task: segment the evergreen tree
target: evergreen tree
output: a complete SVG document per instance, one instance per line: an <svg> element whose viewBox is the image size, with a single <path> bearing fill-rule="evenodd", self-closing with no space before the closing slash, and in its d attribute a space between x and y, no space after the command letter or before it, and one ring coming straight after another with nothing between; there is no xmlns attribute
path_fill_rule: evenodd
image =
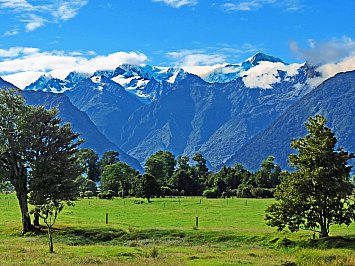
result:
<svg viewBox="0 0 355 266"><path fill-rule="evenodd" d="M69 187L73 187L73 195L76 194L76 185L72 178L79 172L75 162L76 160L75 155L77 146L82 142L78 139L78 134L72 132L71 127L67 124L61 126L61 120L56 117L57 113L55 110L46 110L42 107L35 107L26 105L23 98L14 90L9 90L5 89L0 91L0 176L5 177L13 186L16 192L20 207L22 220L22 234L32 229L28 208L28 193L38 204L46 203L48 199L71 200L71 192L68 190L68 195L64 195L64 191Z"/></svg>
<svg viewBox="0 0 355 266"><path fill-rule="evenodd" d="M30 164L28 187L30 194L29 202L37 207L34 209L35 217L35 225L38 225L38 217L40 206L45 205L51 202L55 205L59 206L63 202L69 203L75 200L79 194L79 178L82 168L78 160L78 146L82 141L77 139L79 134L73 132L69 124L60 125L61 120L56 117L58 113L56 109L46 110L42 107L36 107L36 116L33 118L32 133L35 137L31 143Z"/></svg>
<svg viewBox="0 0 355 266"><path fill-rule="evenodd" d="M326 119L320 115L316 115L313 119L311 116L306 124L308 134L303 138L292 140L291 147L297 150L298 154L290 154L289 159L290 165L295 168L295 173L283 172L280 185L276 188L275 197L277 202L271 205L266 211L266 218L268 225L277 227L280 231L286 227L292 232L304 229L319 232L321 237L328 237L330 226L334 224L344 224L349 225L355 218L355 204L351 196L354 187L350 181L350 172L351 168L347 163L349 159L354 158L354 154L350 154L341 148L335 149L337 140L330 128L326 127Z"/></svg>

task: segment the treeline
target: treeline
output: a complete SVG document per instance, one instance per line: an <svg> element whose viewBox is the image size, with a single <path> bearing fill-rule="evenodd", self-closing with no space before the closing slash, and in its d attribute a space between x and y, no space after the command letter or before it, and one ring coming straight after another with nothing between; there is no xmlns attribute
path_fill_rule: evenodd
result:
<svg viewBox="0 0 355 266"><path fill-rule="evenodd" d="M119 161L119 153L111 151L106 152L100 161L97 154L92 149L81 149L79 153L79 159L84 169L84 174L81 181L81 190L82 196L92 196L96 195L101 198L109 199L115 196L125 197L126 196L145 197L149 201L151 197L180 196L203 196L210 198L230 197L265 198L273 197L274 190L279 183L279 179L281 171L280 166L274 163L274 157L270 156L261 163L260 169L254 173L249 171L239 164L237 164L233 167L223 167L219 172L212 172L208 169L207 161L201 154L197 153L191 158L184 156L175 157L171 152L165 151L160 151L149 157L145 164L145 173L141 174L137 171L125 163Z"/></svg>

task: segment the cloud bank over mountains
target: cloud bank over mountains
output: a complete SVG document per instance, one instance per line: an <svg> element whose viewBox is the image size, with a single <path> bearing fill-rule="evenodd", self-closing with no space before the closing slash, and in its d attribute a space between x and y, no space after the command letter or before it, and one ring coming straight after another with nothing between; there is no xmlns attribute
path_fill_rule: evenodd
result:
<svg viewBox="0 0 355 266"><path fill-rule="evenodd" d="M68 52L62 51L43 51L34 47L12 47L8 49L0 49L0 76L19 87L23 88L36 80L43 74L49 74L56 78L63 79L72 71L91 74L98 70L112 70L122 64L141 65L149 64L150 59L145 53L134 51L126 52L120 51L104 55L99 55L92 51L83 52L79 51ZM290 49L300 59L316 67L322 76L308 80L310 85L315 86L340 72L355 70L355 41L345 36L340 39L334 39L323 43L309 40L309 48L302 48L294 41L290 41ZM203 49L179 50L164 53L170 60L166 67L172 66L183 69L188 72L203 77L211 73L217 68L221 68L237 58L246 52L255 51L255 47L244 49L237 49L216 47L216 49L207 48ZM273 84L279 81L278 71L284 71L288 76L293 76L301 64L289 64L262 62L241 74L246 85L251 88L259 87L267 89Z"/></svg>
<svg viewBox="0 0 355 266"><path fill-rule="evenodd" d="M309 48L301 48L297 42L293 41L290 42L290 49L299 59L304 60L308 62L312 65L318 66L318 70L323 76L312 79L309 81L312 86L316 86L325 80L336 75L337 73L350 71L355 69L355 42L352 38L345 36L341 38L334 38L331 40L323 42L318 42L312 39L308 40L309 44Z"/></svg>
<svg viewBox="0 0 355 266"><path fill-rule="evenodd" d="M106 55L97 55L93 52L82 53L78 52L65 53L64 51L50 51L52 52L41 51L37 48L23 47L14 47L7 50L0 49L0 59L3 59L0 63L0 75L10 82L13 82L21 88L36 80L41 75L45 73L51 74L52 76L63 79L72 71L74 71L91 74L97 70L113 69L122 64L129 64L138 65L145 64L149 58L145 55L137 52L117 52Z"/></svg>

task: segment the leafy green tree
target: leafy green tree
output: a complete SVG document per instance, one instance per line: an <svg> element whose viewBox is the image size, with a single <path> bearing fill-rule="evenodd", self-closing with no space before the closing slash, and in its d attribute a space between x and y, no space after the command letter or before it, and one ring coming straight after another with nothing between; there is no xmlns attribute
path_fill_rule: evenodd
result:
<svg viewBox="0 0 355 266"><path fill-rule="evenodd" d="M21 211L23 234L31 229L31 223L28 208L28 200L27 196L28 192L28 159L29 161L28 145L32 142L33 138L31 134L31 121L33 114L32 108L26 106L22 97L13 90L2 89L0 92L0 168L1 176L10 181L14 188L18 199Z"/></svg>
<svg viewBox="0 0 355 266"><path fill-rule="evenodd" d="M59 214L62 210L64 206L64 204L60 201L53 200L49 200L37 207L40 217L42 217L47 227L48 236L49 240L49 250L52 254L54 250L53 243L52 233L51 233L53 225L54 225Z"/></svg>
<svg viewBox="0 0 355 266"><path fill-rule="evenodd" d="M170 184L173 188L178 190L183 195L187 195L191 196L196 195L200 195L202 191L202 189L196 174L194 172L192 168L188 170L176 170L173 175L170 181Z"/></svg>
<svg viewBox="0 0 355 266"><path fill-rule="evenodd" d="M68 171L66 177L71 173L76 173L75 167L66 169L69 160L74 165L75 158L65 158L76 153L76 148L81 142L78 138L78 134L72 132L69 124L61 125L61 120L56 117L57 113L55 110L46 110L42 107L35 107L26 105L23 98L14 90L9 90L5 89L0 91L0 175L10 181L16 192L20 207L22 220L22 234L32 229L28 208L28 194L30 193L37 203L44 203L48 198L53 199L60 198L63 193L62 188L67 185L66 182L71 184L71 180L66 179L59 176L63 171ZM55 183L57 178L65 183ZM61 171L57 170L61 167ZM42 192L43 196L39 196Z"/></svg>
<svg viewBox="0 0 355 266"><path fill-rule="evenodd" d="M97 187L95 182L89 179L85 178L80 178L80 187L79 189L81 193L84 193L83 196L86 192L86 195L89 191L89 194L94 195L96 195L97 191Z"/></svg>
<svg viewBox="0 0 355 266"><path fill-rule="evenodd" d="M266 219L268 225L277 227L280 230L287 228L292 232L302 229L310 230L320 233L320 237L328 237L331 224L344 224L349 225L355 218L355 204L351 196L353 190L353 186L349 179L351 168L348 164L349 159L354 158L354 154L350 154L341 148L335 149L337 140L330 128L326 127L326 119L319 115L312 117L305 123L308 133L304 138L292 140L291 147L297 150L298 154L290 154L289 159L290 165L295 168L295 173L283 172L280 185L276 188L275 197L277 201L266 209Z"/></svg>
<svg viewBox="0 0 355 266"><path fill-rule="evenodd" d="M138 174L136 170L131 167L127 164L122 162L118 162L111 165L106 165L102 173L101 180L101 190L104 191L112 190L118 195L120 194L123 198L130 188L131 184L135 178Z"/></svg>
<svg viewBox="0 0 355 266"><path fill-rule="evenodd" d="M36 206L34 210L35 218L34 225L39 225L38 220L38 213L39 206L45 205L49 202L57 202L58 206L62 202L70 202L75 201L79 194L79 179L82 169L77 155L78 151L77 147L82 141L77 139L79 134L73 132L69 124L60 125L61 120L56 117L58 113L57 109L46 110L42 107L36 107L36 117L33 118L32 134L37 137L31 142L31 155L28 186L30 194L29 201L31 204Z"/></svg>
<svg viewBox="0 0 355 266"><path fill-rule="evenodd" d="M190 160L188 156L178 156L177 163L178 167L177 165L177 170L182 170L187 172L192 167L189 164L189 160Z"/></svg>
<svg viewBox="0 0 355 266"><path fill-rule="evenodd" d="M98 154L93 150L88 148L81 148L78 153L77 157L82 166L84 170L84 173L87 179L97 182L100 180L100 172L98 160L99 160Z"/></svg>
<svg viewBox="0 0 355 266"><path fill-rule="evenodd" d="M160 188L159 184L154 176L146 173L142 176L141 176L138 189L138 194L139 196L147 198L147 202L151 202L150 199L154 196L158 196L160 193Z"/></svg>
<svg viewBox="0 0 355 266"><path fill-rule="evenodd" d="M174 172L176 164L176 161L174 156L171 152L165 151L158 151L157 153L153 155L148 158L145 164L145 172L148 174L153 175L156 179L160 186L166 186L168 182L168 181L172 176Z"/></svg>
<svg viewBox="0 0 355 266"><path fill-rule="evenodd" d="M198 153L197 153L193 156L192 160L195 161L195 166L194 166L196 173L203 184L204 184L207 182L209 175L209 170L207 166L207 160L204 158L203 158L202 154Z"/></svg>
<svg viewBox="0 0 355 266"><path fill-rule="evenodd" d="M106 165L112 165L118 162L119 162L119 152L113 151L106 151L101 159L99 163L99 167L100 173L102 173Z"/></svg>

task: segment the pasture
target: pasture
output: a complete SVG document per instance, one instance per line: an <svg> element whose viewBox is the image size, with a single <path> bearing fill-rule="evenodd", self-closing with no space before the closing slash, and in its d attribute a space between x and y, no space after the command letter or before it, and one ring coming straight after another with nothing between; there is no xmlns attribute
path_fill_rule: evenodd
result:
<svg viewBox="0 0 355 266"><path fill-rule="evenodd" d="M278 232L264 223L264 210L274 199L208 199L196 197L166 198L154 199L149 205L146 200L129 198L108 200L102 200L94 198L78 200L74 207L65 206L54 227L54 254L48 254L46 229L20 236L21 224L19 207L15 195L0 194L0 265L328 265L355 265L355 224L348 226L332 226L330 239L312 239L313 233L304 231L293 234L285 232ZM106 225L106 214L108 214L108 222ZM198 216L198 227L195 223Z"/></svg>

